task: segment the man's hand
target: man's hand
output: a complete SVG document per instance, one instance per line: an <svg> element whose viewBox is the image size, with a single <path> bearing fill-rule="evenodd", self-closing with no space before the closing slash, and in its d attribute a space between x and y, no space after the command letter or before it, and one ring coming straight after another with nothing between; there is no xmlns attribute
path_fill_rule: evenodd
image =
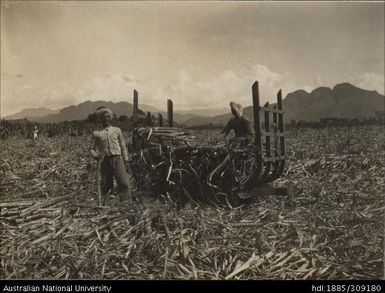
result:
<svg viewBox="0 0 385 293"><path fill-rule="evenodd" d="M100 158L98 154L93 150L90 151L92 157L96 160L99 160Z"/></svg>

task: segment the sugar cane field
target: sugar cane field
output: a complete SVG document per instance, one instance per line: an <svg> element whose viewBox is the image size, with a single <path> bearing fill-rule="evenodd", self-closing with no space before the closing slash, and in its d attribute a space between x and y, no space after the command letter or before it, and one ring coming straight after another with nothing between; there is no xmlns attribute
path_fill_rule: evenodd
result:
<svg viewBox="0 0 385 293"><path fill-rule="evenodd" d="M355 127L293 128L285 132L287 158L283 175L273 183L277 186L292 186L291 196L258 196L251 201L240 205L189 200L182 203L166 194L148 196L145 191L138 192L133 173L137 171L131 167L131 181L136 200L131 204L98 206L96 163L89 157L89 135L74 136L66 135L49 137L41 136L36 140L13 136L0 142L0 168L1 278L62 279L243 279L259 280L304 279L378 279L383 277L384 246L385 136L382 126L353 126ZM190 130L199 144L215 144L222 140L218 130ZM133 134L125 131L124 136L128 142Z"/></svg>

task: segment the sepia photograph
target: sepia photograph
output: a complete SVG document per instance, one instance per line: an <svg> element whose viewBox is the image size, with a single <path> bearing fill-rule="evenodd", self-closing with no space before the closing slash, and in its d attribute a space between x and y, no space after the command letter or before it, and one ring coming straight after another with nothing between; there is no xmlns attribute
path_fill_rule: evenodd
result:
<svg viewBox="0 0 385 293"><path fill-rule="evenodd" d="M310 280L378 281L384 279L385 190L384 1L5 1L1 0L0 164L0 280L247 280L251 281ZM110 287L97 284L35 287L13 283L2 288L2 292L110 292ZM382 284L363 288L313 287L312 292L385 292Z"/></svg>

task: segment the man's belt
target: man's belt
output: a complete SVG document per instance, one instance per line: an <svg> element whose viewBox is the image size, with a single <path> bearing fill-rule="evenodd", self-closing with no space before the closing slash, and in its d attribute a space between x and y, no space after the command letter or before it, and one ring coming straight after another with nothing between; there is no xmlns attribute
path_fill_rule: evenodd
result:
<svg viewBox="0 0 385 293"><path fill-rule="evenodd" d="M107 155L103 157L105 158L103 159L113 159L114 158L122 156L120 155Z"/></svg>

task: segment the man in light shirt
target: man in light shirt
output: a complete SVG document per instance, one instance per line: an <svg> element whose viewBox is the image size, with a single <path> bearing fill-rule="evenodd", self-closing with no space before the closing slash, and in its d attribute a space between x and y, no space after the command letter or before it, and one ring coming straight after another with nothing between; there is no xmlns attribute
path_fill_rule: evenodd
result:
<svg viewBox="0 0 385 293"><path fill-rule="evenodd" d="M105 200L107 193L113 188L113 178L115 178L118 186L120 202L127 201L132 201L132 199L128 176L125 168L128 162L128 155L122 132L120 128L111 126L111 123L113 116L111 109L104 107L99 107L96 112L99 120L101 121L102 129L93 132L92 137L91 153L92 157L98 160L101 160L101 167L100 169L102 182L101 192Z"/></svg>

